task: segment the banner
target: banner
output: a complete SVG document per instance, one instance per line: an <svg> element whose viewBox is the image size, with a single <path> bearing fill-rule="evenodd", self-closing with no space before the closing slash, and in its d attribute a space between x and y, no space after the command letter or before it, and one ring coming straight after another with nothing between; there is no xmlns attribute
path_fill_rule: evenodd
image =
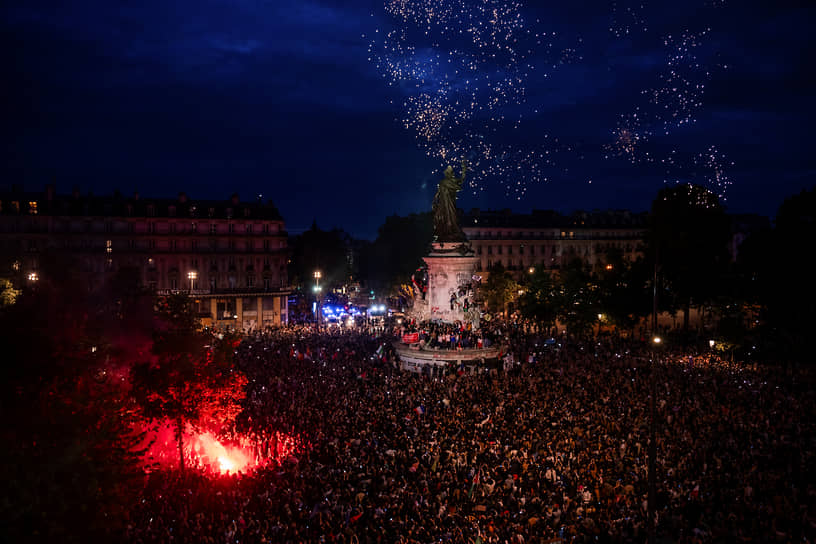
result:
<svg viewBox="0 0 816 544"><path fill-rule="evenodd" d="M410 344L419 342L419 333L417 332L416 332L408 334L404 334L402 338L402 342L406 344Z"/></svg>

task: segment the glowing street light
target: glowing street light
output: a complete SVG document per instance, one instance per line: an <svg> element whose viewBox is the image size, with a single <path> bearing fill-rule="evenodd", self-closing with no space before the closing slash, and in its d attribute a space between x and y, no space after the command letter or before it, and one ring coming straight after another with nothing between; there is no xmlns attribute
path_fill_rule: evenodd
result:
<svg viewBox="0 0 816 544"><path fill-rule="evenodd" d="M36 272L30 272L27 277L29 281L35 282L39 280L38 273Z"/></svg>
<svg viewBox="0 0 816 544"><path fill-rule="evenodd" d="M656 345L657 345L661 344L662 340L661 337L657 336L656 335L653 339L653 343Z"/></svg>
<svg viewBox="0 0 816 544"><path fill-rule="evenodd" d="M197 278L197 272L195 271L190 271L186 274L190 282L190 291L192 291L194 287L194 283Z"/></svg>
<svg viewBox="0 0 816 544"><path fill-rule="evenodd" d="M531 267L533 266L529 267L528 272L529 274L533 274L535 271L535 267Z"/></svg>
<svg viewBox="0 0 816 544"><path fill-rule="evenodd" d="M313 272L313 276L315 280L315 284L313 289L317 297L321 289L319 282L322 275L318 269ZM315 314L317 326L319 331L320 325L320 301L318 300L315 305Z"/></svg>

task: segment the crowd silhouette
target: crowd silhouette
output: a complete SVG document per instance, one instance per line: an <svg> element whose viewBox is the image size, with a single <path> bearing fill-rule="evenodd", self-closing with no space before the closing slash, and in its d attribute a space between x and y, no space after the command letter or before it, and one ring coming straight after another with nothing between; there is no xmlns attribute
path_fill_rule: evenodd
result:
<svg viewBox="0 0 816 544"><path fill-rule="evenodd" d="M816 537L816 483L814 479L814 382L811 370L738 364L707 355L673 352L655 353L648 344L610 337L577 343L560 337L557 343L507 324L493 323L482 334L505 346L513 362L501 369L466 372L453 365L437 378L401 371L389 337L336 329L317 332L304 325L271 331L246 339L238 348L237 361L250 380L244 408L231 433L252 438L262 451L275 450L270 437L293 435L302 446L296 453L246 473L220 475L193 470L166 470L149 475L139 507L133 511L124 539L129 542L258 542L419 543L644 542L647 534L649 426L656 425L657 538L675 542L813 542ZM649 396L655 394L653 422Z"/></svg>

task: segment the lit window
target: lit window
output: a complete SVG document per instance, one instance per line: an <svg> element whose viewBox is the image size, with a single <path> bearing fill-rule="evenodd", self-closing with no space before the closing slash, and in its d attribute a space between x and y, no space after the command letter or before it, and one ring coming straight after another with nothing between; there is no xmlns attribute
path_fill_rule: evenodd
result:
<svg viewBox="0 0 816 544"><path fill-rule="evenodd" d="M31 201L27 204L29 204L29 213L32 215L36 215L38 212L38 205L37 201Z"/></svg>
<svg viewBox="0 0 816 544"><path fill-rule="evenodd" d="M112 241L110 240L106 240L106 253L112 253Z"/></svg>

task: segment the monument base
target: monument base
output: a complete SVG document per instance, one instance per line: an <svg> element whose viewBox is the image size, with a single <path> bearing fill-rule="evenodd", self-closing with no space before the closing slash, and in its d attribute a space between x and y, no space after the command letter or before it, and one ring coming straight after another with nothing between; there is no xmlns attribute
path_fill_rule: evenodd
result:
<svg viewBox="0 0 816 544"><path fill-rule="evenodd" d="M478 259L467 242L434 242L430 254L423 258L427 265L428 285L425 300L416 300L411 315L419 321L441 321L451 323L458 321L474 321L475 312L469 311L474 296L472 280ZM478 317L475 320L478 327Z"/></svg>
<svg viewBox="0 0 816 544"><path fill-rule="evenodd" d="M400 358L401 368L410 372L433 374L444 369L450 364L461 365L471 371L480 368L492 368L498 366L498 359L501 352L501 347L493 347L477 349L447 350L443 349L433 350L416 349L400 342L394 342L393 346Z"/></svg>

